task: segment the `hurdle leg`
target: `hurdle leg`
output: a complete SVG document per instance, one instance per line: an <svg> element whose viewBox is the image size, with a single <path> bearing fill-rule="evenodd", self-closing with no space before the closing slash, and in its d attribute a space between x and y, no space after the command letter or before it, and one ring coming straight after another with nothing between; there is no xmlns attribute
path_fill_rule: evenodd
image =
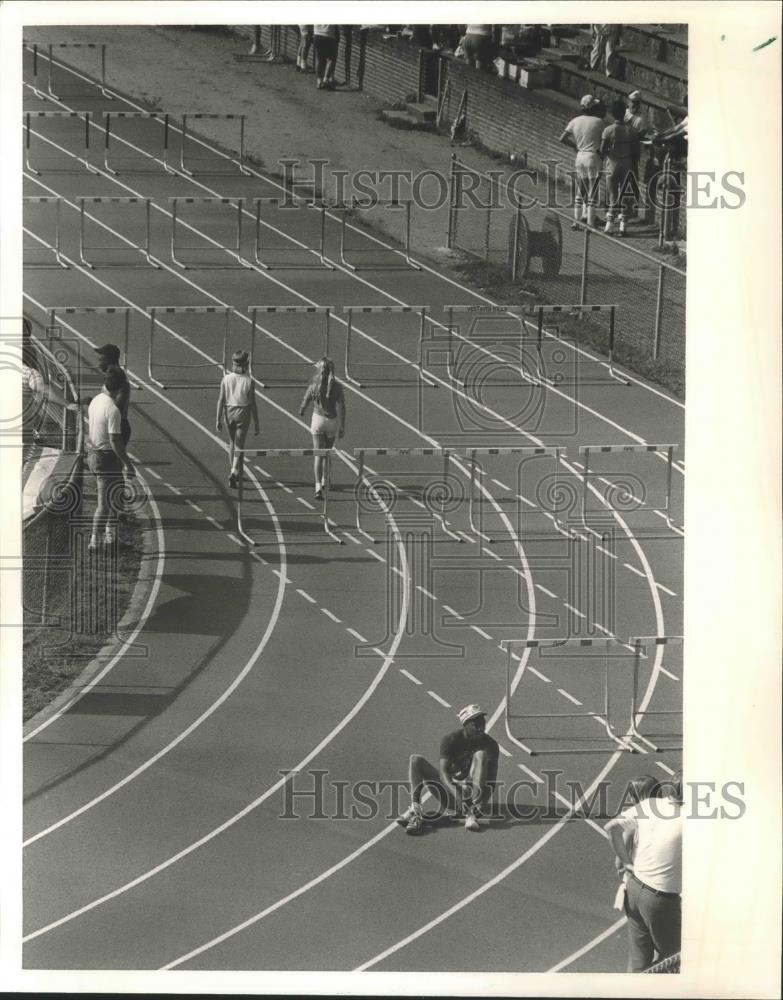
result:
<svg viewBox="0 0 783 1000"><path fill-rule="evenodd" d="M113 100L114 98L112 94L106 89L106 45L104 42L101 46L101 92L104 97L109 100Z"/></svg>
<svg viewBox="0 0 783 1000"><path fill-rule="evenodd" d="M171 228L170 255L173 262L183 270L187 270L188 266L183 262L179 260L176 254L176 235L177 213L177 201L173 199L171 214Z"/></svg>
<svg viewBox="0 0 783 1000"><path fill-rule="evenodd" d="M454 373L453 368L453 309L449 309L448 318L448 336L447 359L447 375L450 381L456 384L460 384Z"/></svg>
<svg viewBox="0 0 783 1000"><path fill-rule="evenodd" d="M358 468L355 492L356 507L355 516L355 526L358 532L374 544L377 544L377 539L363 528L361 521L361 489L362 483L366 481L364 470L364 452L360 451L358 457ZM367 481L368 490L372 490L371 485Z"/></svg>
<svg viewBox="0 0 783 1000"><path fill-rule="evenodd" d="M330 488L331 474L331 453L324 456L325 462L325 482L323 492L322 505L322 517L324 530L327 535L342 546L343 541L331 528L331 523L328 513L328 501Z"/></svg>
<svg viewBox="0 0 783 1000"><path fill-rule="evenodd" d="M404 256L407 263L412 269L420 271L422 267L417 263L411 259L410 255L411 243L411 222L412 202L406 201L406 232Z"/></svg>
<svg viewBox="0 0 783 1000"><path fill-rule="evenodd" d="M168 113L164 113L164 139L162 161L163 166L165 171L172 175L176 175L177 171L171 167L168 161L169 140L170 126Z"/></svg>
<svg viewBox="0 0 783 1000"><path fill-rule="evenodd" d="M81 263L90 269L94 269L94 264L87 260L85 256L85 235L84 231L85 225L85 209L83 199L80 199L79 204L79 257Z"/></svg>
<svg viewBox="0 0 783 1000"><path fill-rule="evenodd" d="M636 720L637 716L638 683L639 669L639 664L641 653L641 643L637 640L634 644L634 652L632 674L631 711L629 729L633 737L646 745L655 752L660 752L660 748L641 733L638 729Z"/></svg>
<svg viewBox="0 0 783 1000"><path fill-rule="evenodd" d="M27 46L28 49L32 51L33 63L33 80L32 87L34 95L39 99L43 99L45 95L40 90L38 86L38 44L35 43L31 46Z"/></svg>
<svg viewBox="0 0 783 1000"><path fill-rule="evenodd" d="M348 317L346 329L345 354L344 359L344 376L347 381L359 388L363 388L363 384L358 381L350 374L349 367L350 346L352 337L353 315L353 311L349 307L348 312Z"/></svg>
<svg viewBox="0 0 783 1000"><path fill-rule="evenodd" d="M469 525L474 534L490 544L494 543L494 538L485 533L477 527L474 516L475 492L475 486L477 482L477 464L475 451L470 451L470 458L469 495ZM480 508L483 512L483 501Z"/></svg>
<svg viewBox="0 0 783 1000"><path fill-rule="evenodd" d="M245 125L245 117L243 114L240 118L240 135L238 159L234 161L237 165L241 173L246 176L252 176L252 171L244 166Z"/></svg>
<svg viewBox="0 0 783 1000"><path fill-rule="evenodd" d="M464 539L449 528L446 521L444 509L445 499L445 492L447 485L450 454L447 450L444 450L444 466L443 470L444 482L444 500L441 501L441 512L440 514L435 511L432 511L434 517L438 519L444 533L454 540L460 543L464 543Z"/></svg>
<svg viewBox="0 0 783 1000"><path fill-rule="evenodd" d="M427 385L433 388L437 388L437 383L431 380L424 372L424 363L423 359L426 322L426 308L422 308L420 315L419 348L418 351L418 371L420 380Z"/></svg>
<svg viewBox="0 0 783 1000"><path fill-rule="evenodd" d="M237 484L236 525L238 535L250 545L254 547L260 544L255 540L245 531L243 521L244 478L244 462L240 468Z"/></svg>
<svg viewBox="0 0 783 1000"><path fill-rule="evenodd" d="M61 253L61 199L58 198L56 203L55 216L55 234L54 251L56 260L59 265L65 269L69 269L69 265L63 260Z"/></svg>
<svg viewBox="0 0 783 1000"><path fill-rule="evenodd" d="M253 359L255 356L255 351L257 327L257 308L252 308L250 358L251 374L252 370ZM267 388L266 385L259 377L253 376L258 385L262 388Z"/></svg>
<svg viewBox="0 0 783 1000"><path fill-rule="evenodd" d="M47 91L48 95L57 100L59 99L58 95L52 90L53 78L53 44L48 44L48 68Z"/></svg>
<svg viewBox="0 0 783 1000"><path fill-rule="evenodd" d="M327 213L325 204L319 205L320 215L320 243L318 252L321 265L328 269L334 270L336 266L335 263L325 256L326 226Z"/></svg>
<svg viewBox="0 0 783 1000"><path fill-rule="evenodd" d="M180 161L179 170L187 176L192 177L193 173L185 166L185 147L187 135L187 114L182 114L181 133L181 138Z"/></svg>
<svg viewBox="0 0 783 1000"><path fill-rule="evenodd" d="M241 197L237 199L237 221L236 244L236 249L235 256L238 262L245 268L252 268L252 264L244 259L241 254L242 238L243 200Z"/></svg>
<svg viewBox="0 0 783 1000"><path fill-rule="evenodd" d="M147 368L148 378L161 389L165 389L168 387L158 380L153 374L152 368L153 364L153 350L154 338L156 327L156 313L154 307L150 311L150 319L149 334L148 351Z"/></svg>
<svg viewBox="0 0 783 1000"><path fill-rule="evenodd" d="M610 318L608 352L608 362L602 362L602 365L607 368L610 376L623 385L630 386L630 381L616 372L613 367L613 356L615 337L615 307L611 306L609 311L610 313Z"/></svg>
<svg viewBox="0 0 783 1000"><path fill-rule="evenodd" d="M30 118L30 113L25 113L25 161L24 166L28 171L37 176L41 176L41 172L32 166L30 162L31 129Z"/></svg>
<svg viewBox="0 0 783 1000"><path fill-rule="evenodd" d="M671 514L672 484L673 472L673 455L674 449L671 445L667 450L667 478L665 515L667 526L671 529L677 531L682 531L681 527L674 524Z"/></svg>
<svg viewBox="0 0 783 1000"><path fill-rule="evenodd" d="M269 265L264 262L259 256L260 250L261 210L261 201L256 201L255 228L255 236L254 257L255 263L265 270L269 270Z"/></svg>
<svg viewBox="0 0 783 1000"><path fill-rule="evenodd" d="M157 269L161 269L162 265L158 260L151 255L151 199L147 198L145 201L145 244L142 251L146 258L148 264Z"/></svg>
<svg viewBox="0 0 783 1000"><path fill-rule="evenodd" d="M617 735L610 720L610 696L609 673L609 658L607 649L605 660L605 665L604 716L602 720L607 734L612 741L616 743L621 750L632 753L637 752L635 748Z"/></svg>

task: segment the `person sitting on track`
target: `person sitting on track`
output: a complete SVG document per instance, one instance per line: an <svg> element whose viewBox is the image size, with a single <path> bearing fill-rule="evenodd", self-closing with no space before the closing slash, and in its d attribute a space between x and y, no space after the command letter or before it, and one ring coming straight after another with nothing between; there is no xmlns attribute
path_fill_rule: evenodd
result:
<svg viewBox="0 0 783 1000"><path fill-rule="evenodd" d="M334 363L329 357L323 356L316 364L316 372L304 395L299 412L304 417L309 404L313 404L311 427L313 447L319 449L332 449L336 437L340 438L344 437L346 411L343 387L334 374ZM327 467L325 458L317 455L314 459L314 494L317 499L321 499L327 486L326 471Z"/></svg>
<svg viewBox="0 0 783 1000"><path fill-rule="evenodd" d="M114 396L115 402L121 413L122 425L121 433L123 444L127 446L131 436L131 429L128 417L129 406L131 395L131 388L125 371L120 365L120 348L114 344L108 343L96 349L99 369L104 375L116 370L126 376L121 389Z"/></svg>
<svg viewBox="0 0 783 1000"><path fill-rule="evenodd" d="M92 551L97 550L100 531L105 528L104 544L110 545L114 539L113 530L117 515L117 501L124 469L127 476L131 478L135 476L135 468L126 451L121 432L121 414L114 398L126 381L126 376L120 369L106 373L102 389L91 401L88 408L89 467L96 477L97 489L97 502L88 549Z"/></svg>
<svg viewBox="0 0 783 1000"><path fill-rule="evenodd" d="M259 435L259 419L252 375L248 372L249 358L247 351L238 350L232 356L232 371L225 373L221 382L216 415L216 430L222 431L222 417L225 416L230 442L229 456L230 461L229 487L237 488L238 477L242 474L244 463L243 449L252 417L255 437Z"/></svg>
<svg viewBox="0 0 783 1000"><path fill-rule="evenodd" d="M440 800L441 809L452 808L460 816L464 816L465 830L476 831L480 830L479 819L482 807L490 801L497 776L499 753L498 743L485 732L486 715L477 704L470 704L457 713L462 727L449 733L441 739L439 769L419 754L411 754L409 762L409 778L412 802L410 807L397 821L409 835L420 834L423 824L421 798L425 788L434 789Z"/></svg>

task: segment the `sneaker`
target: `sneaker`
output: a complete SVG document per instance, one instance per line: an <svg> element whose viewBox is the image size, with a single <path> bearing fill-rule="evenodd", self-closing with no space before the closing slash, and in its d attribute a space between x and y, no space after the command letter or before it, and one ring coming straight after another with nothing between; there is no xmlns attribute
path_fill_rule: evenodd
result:
<svg viewBox="0 0 783 1000"><path fill-rule="evenodd" d="M314 490L314 497L317 499L323 499L323 491L322 487L319 483Z"/></svg>
<svg viewBox="0 0 783 1000"><path fill-rule="evenodd" d="M412 813L407 822L406 828L406 834L411 835L417 835L421 833L423 825L423 819L420 808L416 806L412 806Z"/></svg>
<svg viewBox="0 0 783 1000"><path fill-rule="evenodd" d="M626 227L624 223L620 223L619 230L617 235L620 237L624 237L626 234Z"/></svg>
<svg viewBox="0 0 783 1000"><path fill-rule="evenodd" d="M103 541L105 545L110 545L114 543L115 538L114 534L110 529L106 529L104 535Z"/></svg>
<svg viewBox="0 0 783 1000"><path fill-rule="evenodd" d="M571 225L571 229L573 230L577 230L581 227L577 221L573 221Z"/></svg>
<svg viewBox="0 0 783 1000"><path fill-rule="evenodd" d="M98 542L97 537L94 533L90 538L88 545L88 551L93 552L97 551L98 547Z"/></svg>
<svg viewBox="0 0 783 1000"><path fill-rule="evenodd" d="M604 228L604 233L609 235L613 235L613 228L611 224L607 222Z"/></svg>
<svg viewBox="0 0 783 1000"><path fill-rule="evenodd" d="M238 479L236 473L232 471L229 476L228 481L230 488L235 489L237 488L237 483Z"/></svg>
<svg viewBox="0 0 783 1000"><path fill-rule="evenodd" d="M417 813L414 805L410 805L396 820L397 824L402 827L406 827L411 818Z"/></svg>
<svg viewBox="0 0 783 1000"><path fill-rule="evenodd" d="M469 812L465 819L464 825L465 829L470 831L475 832L480 830L480 826L476 812Z"/></svg>

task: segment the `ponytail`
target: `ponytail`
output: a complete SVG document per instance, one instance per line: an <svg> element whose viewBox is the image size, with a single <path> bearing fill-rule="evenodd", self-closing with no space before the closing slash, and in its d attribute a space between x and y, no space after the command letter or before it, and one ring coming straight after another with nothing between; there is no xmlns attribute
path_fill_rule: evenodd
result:
<svg viewBox="0 0 783 1000"><path fill-rule="evenodd" d="M335 383L334 372L334 362L329 358L325 356L320 359L318 366L318 371L313 381L316 392L316 397L318 402L321 407L328 407L331 399Z"/></svg>

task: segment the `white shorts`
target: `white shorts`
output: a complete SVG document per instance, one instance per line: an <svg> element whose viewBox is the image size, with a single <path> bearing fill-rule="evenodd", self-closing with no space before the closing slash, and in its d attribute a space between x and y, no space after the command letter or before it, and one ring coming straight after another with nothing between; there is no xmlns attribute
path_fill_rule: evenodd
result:
<svg viewBox="0 0 783 1000"><path fill-rule="evenodd" d="M333 439L337 437L338 425L337 417L333 418L323 416L313 413L311 420L311 434L316 435L322 435L328 438Z"/></svg>

